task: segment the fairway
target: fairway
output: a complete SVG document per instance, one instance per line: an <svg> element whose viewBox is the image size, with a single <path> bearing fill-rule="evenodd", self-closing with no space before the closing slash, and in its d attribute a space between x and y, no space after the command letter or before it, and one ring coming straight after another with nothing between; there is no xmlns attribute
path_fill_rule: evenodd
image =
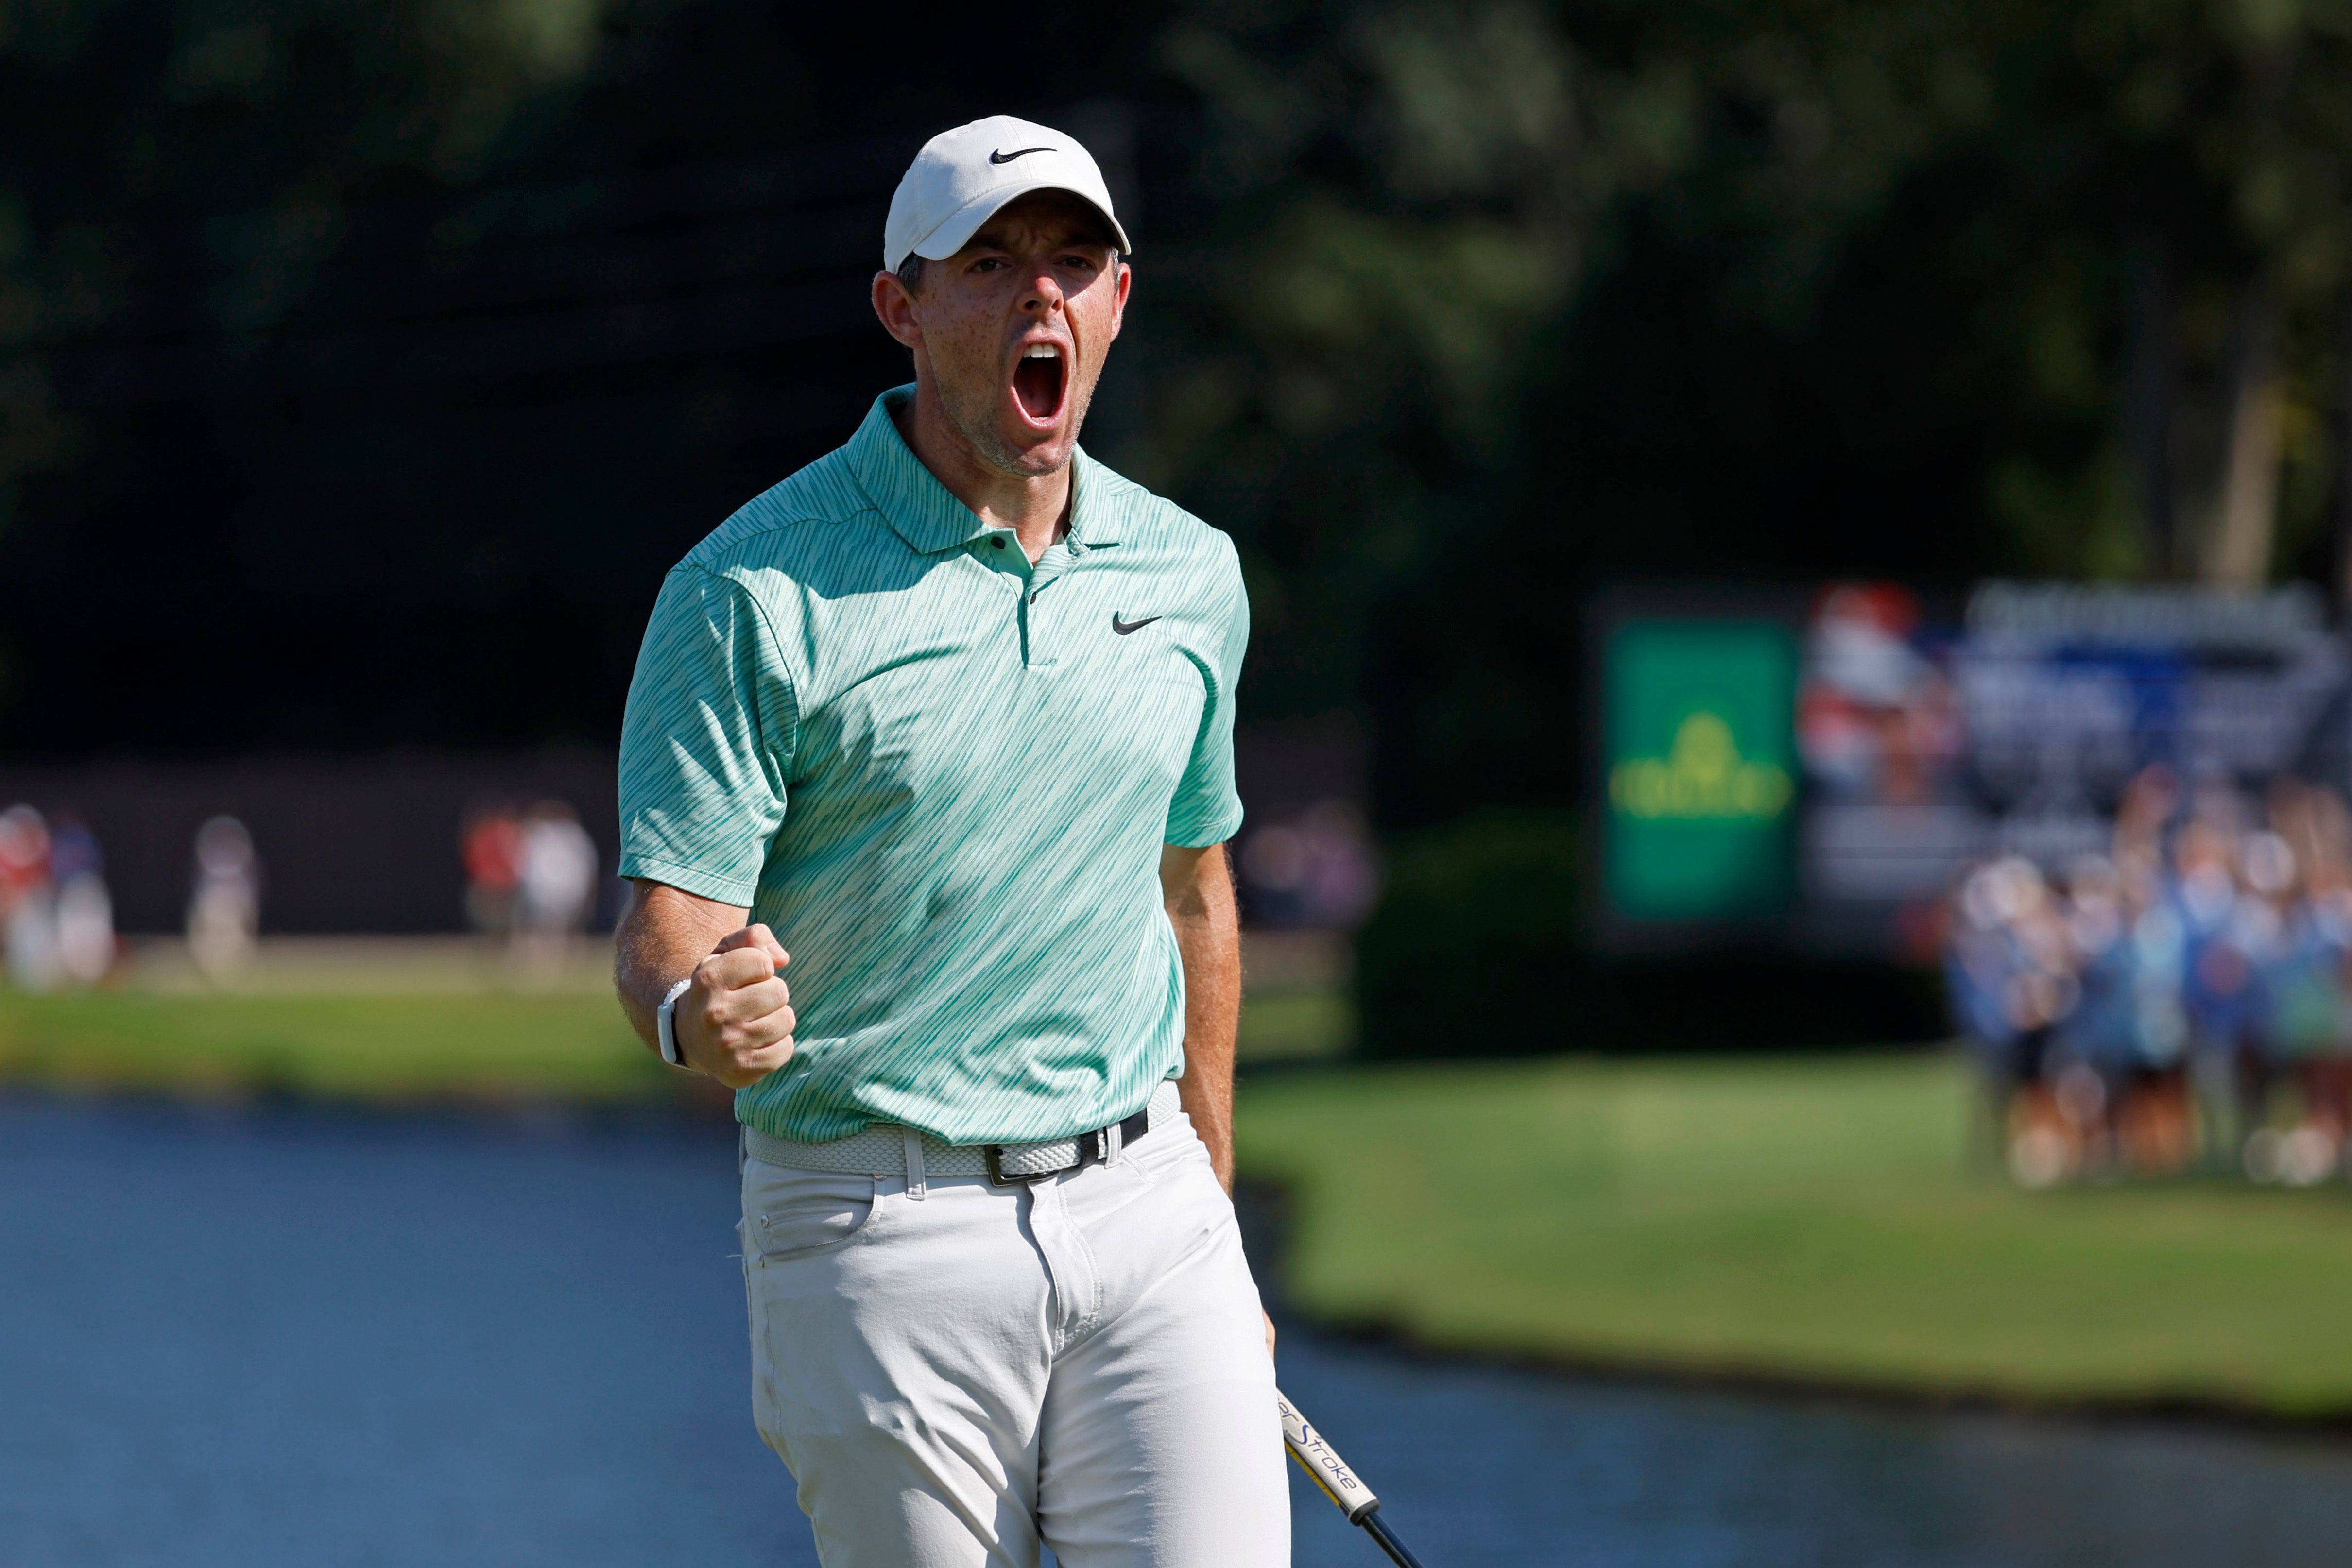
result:
<svg viewBox="0 0 2352 1568"><path fill-rule="evenodd" d="M1965 1063L1938 1054L1727 1061L1563 1061L1339 1071L1244 1084L1238 1139L1245 1173L1290 1184L1298 1201L1286 1284L1296 1304L1322 1319L1383 1325L1440 1348L1521 1354L1587 1364L2045 1402L2182 1400L2302 1416L2352 1414L2352 1191L2257 1189L2219 1181L2021 1193L1966 1158L1972 1090Z"/></svg>
<svg viewBox="0 0 2352 1568"><path fill-rule="evenodd" d="M0 1082L58 1089L218 1096L268 1092L377 1101L554 1099L599 1103L664 1098L672 1077L635 1039L608 993L575 991L481 992L383 994L114 992L52 997L0 991Z"/></svg>
<svg viewBox="0 0 2352 1568"><path fill-rule="evenodd" d="M173 944L144 953L123 989L36 995L0 988L0 1083L84 1091L227 1095L267 1092L397 1101L447 1099L668 1100L680 1083L629 1030L611 989L609 948L584 945L559 972L532 977L501 967L496 950L463 939L273 939L236 990L209 988ZM1248 1061L1328 1057L1346 1046L1349 1009L1329 988L1290 984L1254 998L1244 1019L1240 1049Z"/></svg>

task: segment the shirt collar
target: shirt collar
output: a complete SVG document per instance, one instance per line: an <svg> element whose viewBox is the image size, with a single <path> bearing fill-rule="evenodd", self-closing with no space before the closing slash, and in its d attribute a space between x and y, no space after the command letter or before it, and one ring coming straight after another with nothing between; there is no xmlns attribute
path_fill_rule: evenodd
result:
<svg viewBox="0 0 2352 1568"><path fill-rule="evenodd" d="M971 510L956 498L906 445L894 415L911 402L916 389L908 384L881 393L846 448L857 482L895 531L918 553L932 554L963 547L992 531ZM1075 553L1119 542L1117 510L1106 502L1098 465L1079 448L1071 459L1074 499L1067 538Z"/></svg>
<svg viewBox="0 0 2352 1568"><path fill-rule="evenodd" d="M1087 549L1120 544L1121 512L1106 499L1108 472L1080 447L1074 449L1071 465L1073 499L1067 538L1075 553L1083 554Z"/></svg>

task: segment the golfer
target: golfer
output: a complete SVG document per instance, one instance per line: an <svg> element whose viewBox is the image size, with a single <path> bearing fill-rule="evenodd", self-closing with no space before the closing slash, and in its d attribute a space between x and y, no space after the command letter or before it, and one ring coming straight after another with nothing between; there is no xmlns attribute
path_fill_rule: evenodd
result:
<svg viewBox="0 0 2352 1568"><path fill-rule="evenodd" d="M624 872L635 889L620 936L618 990L634 1024L666 1060L733 1087L743 1142L742 1228L758 1427L792 1470L827 1568L1035 1567L1045 1546L1067 1568L1262 1568L1289 1562L1287 1499L1270 1340L1228 1200L1239 932L1223 844L1241 823L1230 741L1249 615L1234 548L1224 536L1088 458L1077 436L1129 294L1129 242L1095 162L1066 133L1003 116L943 132L923 147L893 196L872 306L913 360L915 384L883 393L849 442L750 502L672 570L655 606L629 695L621 758Z"/></svg>

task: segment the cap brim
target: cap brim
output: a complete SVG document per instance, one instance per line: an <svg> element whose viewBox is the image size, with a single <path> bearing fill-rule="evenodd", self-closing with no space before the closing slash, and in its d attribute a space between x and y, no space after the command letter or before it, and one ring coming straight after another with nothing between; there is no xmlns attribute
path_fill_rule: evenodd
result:
<svg viewBox="0 0 2352 1568"><path fill-rule="evenodd" d="M1130 254L1132 247L1118 220L1090 195L1059 181L1045 179L992 189L963 205L913 246L910 254L929 260L943 260L955 255L993 214L1013 200L1040 190L1062 190L1087 203L1102 217L1120 255Z"/></svg>

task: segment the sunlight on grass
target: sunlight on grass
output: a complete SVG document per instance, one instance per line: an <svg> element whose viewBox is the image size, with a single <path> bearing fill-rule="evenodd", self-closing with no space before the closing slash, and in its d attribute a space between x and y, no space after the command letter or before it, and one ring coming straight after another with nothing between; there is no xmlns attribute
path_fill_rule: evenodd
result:
<svg viewBox="0 0 2352 1568"><path fill-rule="evenodd" d="M1761 1061L1568 1061L1354 1070L1255 1082L1241 1096L1239 1137L1244 1174L1292 1183L1300 1197L1287 1288L1307 1312L1336 1319L1381 1321L1437 1343L1610 1363L2036 1398L2178 1397L2249 1404L2288 1414L2352 1410L2352 1343L2342 1305L2352 1299L2352 1191L2291 1193L2215 1180L2023 1194L1967 1159L1972 1087L1958 1060L1914 1054Z"/></svg>
<svg viewBox="0 0 2352 1568"><path fill-rule="evenodd" d="M0 1082L67 1090L215 1094L269 1092L383 1100L519 1097L611 1101L663 1098L667 1074L633 1036L609 994L572 992L386 995L244 994L178 995L125 991L54 997L0 992Z"/></svg>

